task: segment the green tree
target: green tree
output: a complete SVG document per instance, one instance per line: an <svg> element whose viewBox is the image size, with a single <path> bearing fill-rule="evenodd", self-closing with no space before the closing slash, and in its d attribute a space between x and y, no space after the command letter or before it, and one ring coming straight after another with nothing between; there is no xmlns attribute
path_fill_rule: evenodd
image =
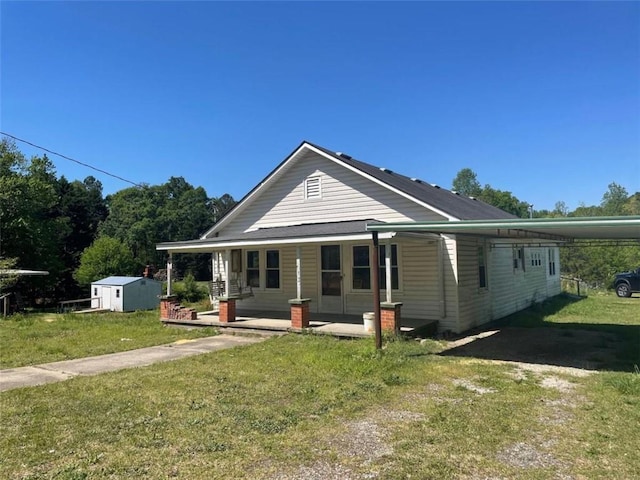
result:
<svg viewBox="0 0 640 480"><path fill-rule="evenodd" d="M482 192L482 188L478 180L475 172L469 168L464 168L458 172L452 183L452 189L457 192L464 195L476 197L480 196Z"/></svg>
<svg viewBox="0 0 640 480"><path fill-rule="evenodd" d="M602 198L601 205L602 211L604 215L610 216L625 215L625 206L628 200L628 194L625 188L614 182L608 185L608 190L604 194Z"/></svg>
<svg viewBox="0 0 640 480"><path fill-rule="evenodd" d="M55 282L64 266L60 255L61 235L69 231L69 227L56 215L56 205L57 201L55 168L47 156L26 159L11 139L3 138L0 142L0 256L14 258L20 268L47 270L52 275L35 278L29 282L29 298L55 296Z"/></svg>
<svg viewBox="0 0 640 480"><path fill-rule="evenodd" d="M78 283L82 285L87 285L102 278L114 275L123 275L123 276L140 274L142 270L142 266L134 258L132 253L128 247L117 239L104 236L95 240L92 245L85 249L81 256L80 264L74 275Z"/></svg>
<svg viewBox="0 0 640 480"><path fill-rule="evenodd" d="M528 218L530 214L529 203L520 200L514 196L511 192L498 190L493 188L487 184L482 190L479 196L479 198L483 201L521 218Z"/></svg>

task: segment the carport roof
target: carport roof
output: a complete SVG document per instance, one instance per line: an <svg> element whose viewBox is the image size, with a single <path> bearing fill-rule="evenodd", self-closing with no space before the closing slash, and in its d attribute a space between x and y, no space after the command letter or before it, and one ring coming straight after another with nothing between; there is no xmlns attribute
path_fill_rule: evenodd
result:
<svg viewBox="0 0 640 480"><path fill-rule="evenodd" d="M483 220L420 222L379 223L366 225L369 231L387 232L391 231L398 232L408 231L413 232L425 232L447 234L467 234L501 238L520 239L524 238L553 240L570 242L576 239L603 240L631 240L640 241L640 216L618 216L616 217L579 217L557 218L515 219Z"/></svg>

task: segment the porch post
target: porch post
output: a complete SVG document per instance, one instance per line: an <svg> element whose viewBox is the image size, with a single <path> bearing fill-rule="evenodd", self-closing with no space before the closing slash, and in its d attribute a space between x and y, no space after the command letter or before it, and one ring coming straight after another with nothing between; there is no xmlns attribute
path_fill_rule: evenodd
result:
<svg viewBox="0 0 640 480"><path fill-rule="evenodd" d="M301 260L301 249L299 245L296 248L296 298L299 299L302 297L302 293Z"/></svg>
<svg viewBox="0 0 640 480"><path fill-rule="evenodd" d="M171 292L172 270L172 252L168 252L167 269L167 296L171 296Z"/></svg>
<svg viewBox="0 0 640 480"><path fill-rule="evenodd" d="M374 317L375 339L376 349L382 349L381 326L381 316L380 293L379 268L378 269L379 259L379 254L378 231L372 231L372 250L373 266L372 279L374 311Z"/></svg>
<svg viewBox="0 0 640 480"><path fill-rule="evenodd" d="M224 267L225 273L224 271L225 297L229 297L231 291L230 286L231 288L230 281L230 264L231 250L226 248L225 252Z"/></svg>
<svg viewBox="0 0 640 480"><path fill-rule="evenodd" d="M392 260L391 251L391 245L390 240L387 240L385 244L385 269L386 291L386 303L392 303L392 283L391 258Z"/></svg>

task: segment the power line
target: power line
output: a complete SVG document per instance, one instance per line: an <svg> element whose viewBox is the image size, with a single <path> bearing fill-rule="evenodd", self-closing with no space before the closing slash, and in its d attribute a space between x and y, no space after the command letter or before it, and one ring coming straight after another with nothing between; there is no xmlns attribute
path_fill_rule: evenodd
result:
<svg viewBox="0 0 640 480"><path fill-rule="evenodd" d="M29 145L49 153L73 162L96 171L112 177L122 181L133 185L138 187L142 187L142 185L106 171L83 162L77 160L62 154L56 152L23 139L17 137L8 133L0 131L0 134L11 138L15 140Z"/></svg>

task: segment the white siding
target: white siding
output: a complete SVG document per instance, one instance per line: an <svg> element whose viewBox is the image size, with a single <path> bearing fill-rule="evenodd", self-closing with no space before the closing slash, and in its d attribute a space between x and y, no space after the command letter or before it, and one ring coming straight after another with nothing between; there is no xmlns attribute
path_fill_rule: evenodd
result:
<svg viewBox="0 0 640 480"><path fill-rule="evenodd" d="M537 302L560 293L559 275L549 278L548 273L548 263L546 253L546 248L518 245L524 248L524 269L520 263L518 268L514 268L512 247L504 244L496 244L492 249L490 257L490 286L492 301L492 319L497 319L526 308ZM535 258L540 258L540 265L536 265Z"/></svg>
<svg viewBox="0 0 640 480"><path fill-rule="evenodd" d="M362 219L375 219L383 221L416 221L443 220L441 216L334 162L310 151L276 179L273 184L249 204L220 232L220 236L232 236L237 233L260 228L311 223L346 221ZM305 199L304 184L307 177L320 177L322 187L322 199Z"/></svg>
<svg viewBox="0 0 640 480"><path fill-rule="evenodd" d="M488 278L488 287L480 288L479 276L478 247L485 246L485 259L488 253L488 248L485 241L479 238L458 236L457 241L458 291L459 299L457 332L461 332L489 321L491 317L490 313L491 307L489 289L491 277Z"/></svg>

